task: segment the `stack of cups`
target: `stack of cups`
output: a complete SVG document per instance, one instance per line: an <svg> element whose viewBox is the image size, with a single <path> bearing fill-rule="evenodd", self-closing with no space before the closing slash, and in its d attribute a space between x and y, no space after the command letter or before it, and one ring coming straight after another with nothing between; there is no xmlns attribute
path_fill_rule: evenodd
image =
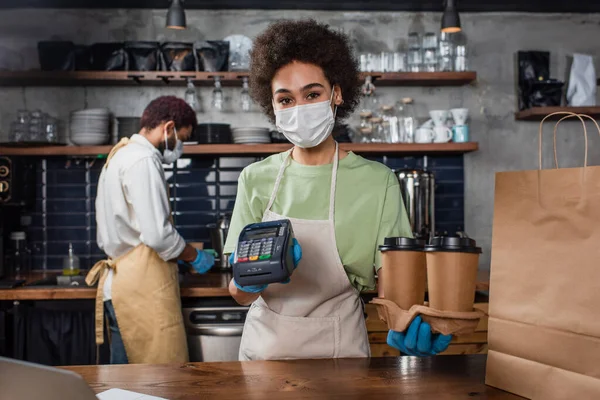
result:
<svg viewBox="0 0 600 400"><path fill-rule="evenodd" d="M443 311L468 312L473 311L479 256L482 252L481 248L476 246L476 242L470 238L456 237L434 237L429 245L425 246L428 284L429 304L431 308Z"/></svg>
<svg viewBox="0 0 600 400"><path fill-rule="evenodd" d="M384 239L384 245L379 247L382 255L383 292L385 299L390 300L404 310L408 310L414 305L423 305L425 293L427 274L426 258L424 250L426 241L402 237L392 237Z"/></svg>

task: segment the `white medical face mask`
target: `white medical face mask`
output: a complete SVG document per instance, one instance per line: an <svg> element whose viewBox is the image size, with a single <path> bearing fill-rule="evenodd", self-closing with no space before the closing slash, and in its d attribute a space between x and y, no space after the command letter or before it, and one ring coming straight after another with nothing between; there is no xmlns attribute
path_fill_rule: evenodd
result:
<svg viewBox="0 0 600 400"><path fill-rule="evenodd" d="M292 143L296 146L303 148L310 148L315 147L322 143L331 133L334 127L335 121L335 114L331 107L334 92L333 89L330 100L313 104L301 105L286 109L280 110L274 110L276 118L276 126L281 133Z"/></svg>
<svg viewBox="0 0 600 400"><path fill-rule="evenodd" d="M165 148L163 152L163 161L167 164L171 164L178 160L182 156L183 152L183 141L179 140L177 135L177 131L174 127L175 138L176 136L176 142L175 146L173 150L168 149L167 130L164 131Z"/></svg>

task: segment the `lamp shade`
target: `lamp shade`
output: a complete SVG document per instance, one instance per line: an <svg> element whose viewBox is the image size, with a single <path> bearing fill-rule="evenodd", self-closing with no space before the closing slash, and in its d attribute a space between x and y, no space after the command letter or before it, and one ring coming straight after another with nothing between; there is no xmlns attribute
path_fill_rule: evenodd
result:
<svg viewBox="0 0 600 400"><path fill-rule="evenodd" d="M186 29L186 18L185 11L182 4L182 0L172 0L172 3L168 10L166 20L166 27L172 29Z"/></svg>
<svg viewBox="0 0 600 400"><path fill-rule="evenodd" d="M456 0L446 0L443 14L442 19L441 31L448 33L454 33L462 31L460 19L456 6Z"/></svg>

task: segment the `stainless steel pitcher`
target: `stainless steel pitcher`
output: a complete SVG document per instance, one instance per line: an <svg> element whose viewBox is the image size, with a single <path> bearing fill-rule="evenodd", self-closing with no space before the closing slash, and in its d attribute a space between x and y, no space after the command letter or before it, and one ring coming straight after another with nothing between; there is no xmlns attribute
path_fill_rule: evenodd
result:
<svg viewBox="0 0 600 400"><path fill-rule="evenodd" d="M228 231L230 224L230 215L223 215L218 221L216 225L211 225L210 230L211 240L213 248L218 254L218 259L214 262L222 269L230 269L231 267L227 258L223 253L224 247L227 237Z"/></svg>
<svg viewBox="0 0 600 400"><path fill-rule="evenodd" d="M429 240L435 233L435 212L434 208L435 179L433 173L429 171L413 169L399 169L394 171L399 181L402 196L410 222L414 236L419 239Z"/></svg>

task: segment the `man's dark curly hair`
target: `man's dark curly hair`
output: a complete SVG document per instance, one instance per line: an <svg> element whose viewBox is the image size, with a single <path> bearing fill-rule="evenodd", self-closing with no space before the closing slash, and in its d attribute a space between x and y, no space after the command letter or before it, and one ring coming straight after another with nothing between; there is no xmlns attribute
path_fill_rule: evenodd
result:
<svg viewBox="0 0 600 400"><path fill-rule="evenodd" d="M252 97L260 106L271 121L275 120L273 108L271 83L273 78L279 69L294 61L312 64L320 67L330 84L340 86L344 103L337 108L337 117L342 119L350 115L360 101L360 86L358 65L346 35L330 30L328 25L318 23L314 20L283 20L271 25L255 39L253 49L251 53L250 86Z"/></svg>
<svg viewBox="0 0 600 400"><path fill-rule="evenodd" d="M194 110L182 99L172 96L161 96L149 103L142 115L140 123L141 127L150 130L155 128L164 122L173 121L175 125L175 129L180 129L186 127L196 128L197 124L197 120Z"/></svg>

